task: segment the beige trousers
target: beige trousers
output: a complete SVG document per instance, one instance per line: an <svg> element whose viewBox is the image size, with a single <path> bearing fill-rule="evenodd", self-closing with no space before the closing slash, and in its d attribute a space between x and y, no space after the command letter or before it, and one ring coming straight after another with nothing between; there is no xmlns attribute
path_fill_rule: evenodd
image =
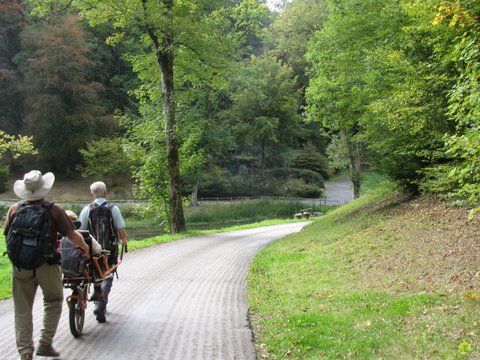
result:
<svg viewBox="0 0 480 360"><path fill-rule="evenodd" d="M36 292L38 285L43 290L44 314L43 328L41 331L40 343L50 344L54 338L61 314L63 297L63 287L60 267L57 265L52 265L44 264L35 271L13 268L12 275L13 287L12 285L15 316L15 329L17 349L21 355L25 353L33 353L34 349L33 340L33 336L32 309Z"/></svg>

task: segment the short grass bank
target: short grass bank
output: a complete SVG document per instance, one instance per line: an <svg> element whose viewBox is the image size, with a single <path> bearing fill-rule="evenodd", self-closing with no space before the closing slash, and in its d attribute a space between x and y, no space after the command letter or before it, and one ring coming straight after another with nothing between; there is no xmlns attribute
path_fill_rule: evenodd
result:
<svg viewBox="0 0 480 360"><path fill-rule="evenodd" d="M190 237L205 235L224 232L250 229L252 228L282 224L289 222L294 222L298 220L272 219L259 222L236 226L215 229L203 230L192 230L179 234L172 235L168 234L148 238L141 240L130 241L128 245L129 251L133 251L151 246L174 241ZM11 264L7 256L0 256L0 299L5 299L11 297ZM0 251L3 255L6 246L3 234L0 234ZM125 256L125 261L128 261L128 255Z"/></svg>
<svg viewBox="0 0 480 360"><path fill-rule="evenodd" d="M477 220L468 220L466 209L452 208L433 199L424 198L408 199L392 185L383 186L315 221L302 232L288 237L265 248L255 259L249 271L248 290L252 324L259 358L276 359L294 358L299 359L451 359L478 358L480 354L480 276L478 271L480 238Z"/></svg>

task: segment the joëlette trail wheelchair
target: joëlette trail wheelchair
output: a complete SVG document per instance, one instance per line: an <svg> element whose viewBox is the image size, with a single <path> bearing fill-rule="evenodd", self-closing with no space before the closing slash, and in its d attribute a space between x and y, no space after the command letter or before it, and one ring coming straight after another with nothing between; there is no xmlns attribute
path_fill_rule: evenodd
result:
<svg viewBox="0 0 480 360"><path fill-rule="evenodd" d="M90 258L86 261L81 253L70 241L62 240L62 259L63 283L64 287L72 290L72 293L66 299L69 311L69 325L71 333L75 337L80 337L84 328L85 316L85 311L89 301L90 285L101 282L106 279L114 276L116 271L122 260L126 248L122 247L120 258L116 264L110 265L107 259L110 255L110 251L102 250L101 256L92 256L92 247L90 234L86 231L80 231L90 248Z"/></svg>

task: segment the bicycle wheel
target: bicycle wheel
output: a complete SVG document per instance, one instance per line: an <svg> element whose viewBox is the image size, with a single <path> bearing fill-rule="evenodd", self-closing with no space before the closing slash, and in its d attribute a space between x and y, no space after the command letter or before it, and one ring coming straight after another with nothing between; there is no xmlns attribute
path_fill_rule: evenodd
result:
<svg viewBox="0 0 480 360"><path fill-rule="evenodd" d="M69 323L71 332L74 337L78 337L82 335L85 317L85 310L82 305L83 299L83 292L80 288L75 292L74 290L74 295L77 295L79 300L77 298L73 299L69 302Z"/></svg>

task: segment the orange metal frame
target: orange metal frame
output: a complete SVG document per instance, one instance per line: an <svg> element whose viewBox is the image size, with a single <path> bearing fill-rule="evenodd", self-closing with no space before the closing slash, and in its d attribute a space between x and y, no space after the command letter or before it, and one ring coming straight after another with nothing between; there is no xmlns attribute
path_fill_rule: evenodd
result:
<svg viewBox="0 0 480 360"><path fill-rule="evenodd" d="M91 260L95 268L101 279L102 279L112 274L117 268L121 261L119 263L115 264L112 266L109 265L107 259L105 255L102 255L98 257L92 257ZM107 271L103 271L102 267L100 265L101 262L102 264L106 270Z"/></svg>

